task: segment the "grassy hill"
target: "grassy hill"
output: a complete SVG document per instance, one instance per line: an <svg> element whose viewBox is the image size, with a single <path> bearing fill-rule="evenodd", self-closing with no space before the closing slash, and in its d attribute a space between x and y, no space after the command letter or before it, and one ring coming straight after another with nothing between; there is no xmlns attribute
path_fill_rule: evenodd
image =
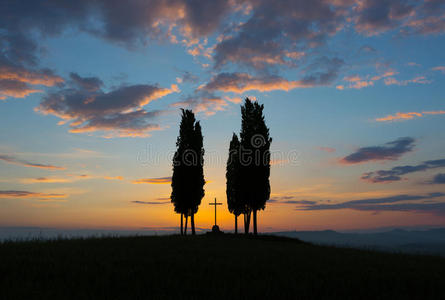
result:
<svg viewBox="0 0 445 300"><path fill-rule="evenodd" d="M237 298L340 298L345 299L405 297L423 299L444 297L445 258L385 253L350 249L316 246L293 239L263 236L259 238L229 235L219 236L176 236L105 238L23 242L9 242L0 244L0 299L114 299L203 298L207 299L218 298L232 299Z"/></svg>

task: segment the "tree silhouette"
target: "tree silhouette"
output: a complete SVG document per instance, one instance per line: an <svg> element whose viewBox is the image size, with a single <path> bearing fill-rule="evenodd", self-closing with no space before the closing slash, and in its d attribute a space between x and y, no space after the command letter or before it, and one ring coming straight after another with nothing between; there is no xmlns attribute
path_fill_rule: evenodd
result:
<svg viewBox="0 0 445 300"><path fill-rule="evenodd" d="M240 183L240 162L239 158L240 146L240 142L237 135L234 132L229 148L229 157L227 161L226 174L226 191L228 208L231 213L235 215L235 234L239 233L238 232L238 224L237 220L239 215L245 212L245 204L242 200L240 192L241 188Z"/></svg>
<svg viewBox="0 0 445 300"><path fill-rule="evenodd" d="M269 135L269 130L266 125L263 113L264 105L260 105L256 102L252 103L247 97L244 104L241 108L242 120L242 126L240 134L241 141L240 164L241 196L248 209L245 213L245 233L249 232L251 214L253 213L253 224L254 234L257 234L257 211L265 208L266 202L270 196L270 185L269 181L270 171L270 145L272 141Z"/></svg>
<svg viewBox="0 0 445 300"><path fill-rule="evenodd" d="M198 208L204 195L204 185L205 183L203 171L204 155L203 142L203 138L199 121L195 120L194 113L190 110L181 109L182 113L182 117L180 125L179 135L176 144L177 149L173 158L173 166L171 202L174 204L174 210L181 215L181 234L186 234L188 218L190 215L190 224L193 236L195 232L194 214L198 211ZM185 216L185 227L183 231L182 227L183 216Z"/></svg>

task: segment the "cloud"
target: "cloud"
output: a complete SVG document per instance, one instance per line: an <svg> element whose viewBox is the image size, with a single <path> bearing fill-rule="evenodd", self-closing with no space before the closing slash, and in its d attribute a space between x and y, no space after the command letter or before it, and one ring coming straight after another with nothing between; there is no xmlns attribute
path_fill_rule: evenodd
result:
<svg viewBox="0 0 445 300"><path fill-rule="evenodd" d="M63 167L47 164L34 163L24 160L19 159L10 155L0 154L0 160L1 160L7 163L24 166L27 167L31 167L43 169L54 170L64 170L65 168Z"/></svg>
<svg viewBox="0 0 445 300"><path fill-rule="evenodd" d="M161 177L159 178L145 178L134 180L131 182L134 184L171 184L171 177Z"/></svg>
<svg viewBox="0 0 445 300"><path fill-rule="evenodd" d="M121 176L106 176L92 175L84 174L78 175L68 174L64 177L48 177L28 178L24 178L20 181L26 184L43 183L69 183L74 182L80 180L103 179L104 180L121 180L125 179Z"/></svg>
<svg viewBox="0 0 445 300"><path fill-rule="evenodd" d="M163 97L174 92L178 92L177 86L173 85L169 88L162 88L156 85L145 84L122 86L109 92L105 92L99 89L102 84L100 79L92 77L86 78L81 77L75 73L71 73L71 77L77 87L64 88L56 92L45 95L39 106L35 110L45 115L52 114L62 119L61 125L70 121L70 132L77 133L103 131L108 133L107 137L119 136L120 137L144 137L148 136L150 131L160 129L160 125L152 123L153 118L165 112L161 111L147 111L142 108L152 101Z"/></svg>
<svg viewBox="0 0 445 300"><path fill-rule="evenodd" d="M327 60L331 63L326 65L327 69L321 72L315 72L307 76L300 80L290 81L279 76L275 75L265 75L257 77L251 75L247 73L220 73L215 76L207 83L199 88L200 89L211 92L217 91L226 92L231 92L239 94L254 90L261 92L267 92L277 90L289 91L298 88L307 88L317 86L325 86L330 85L337 76L338 70L343 63L341 60L334 59L332 60Z"/></svg>
<svg viewBox="0 0 445 300"><path fill-rule="evenodd" d="M317 203L316 201L304 200L298 200L294 199L297 197L293 196L277 196L267 200L274 203L285 204L289 204L308 205L313 205Z"/></svg>
<svg viewBox="0 0 445 300"><path fill-rule="evenodd" d="M424 84L428 84L432 82L429 80L424 76L418 76L412 79L404 80L400 81L392 77L385 78L384 81L385 85L389 86L390 85L394 85L405 86L411 83Z"/></svg>
<svg viewBox="0 0 445 300"><path fill-rule="evenodd" d="M130 201L133 203L137 204L154 205L159 205L171 203L170 201L161 201L157 202L153 201Z"/></svg>
<svg viewBox="0 0 445 300"><path fill-rule="evenodd" d="M375 35L395 28L401 25L403 20L404 19L414 13L416 7L402 0L383 0L377 1L369 0L359 1L357 6L355 9L357 16L355 19L355 27L358 32L368 35Z"/></svg>
<svg viewBox="0 0 445 300"><path fill-rule="evenodd" d="M376 35L392 30L398 30L402 35L415 34L427 35L434 34L439 34L445 32L445 3L440 0L411 1L397 0L383 0L379 1L367 0L356 2L359 4L354 8L355 18L355 29L359 32L369 36Z"/></svg>
<svg viewBox="0 0 445 300"><path fill-rule="evenodd" d="M433 67L432 70L435 71L439 71L445 74L445 66L436 66L438 67Z"/></svg>
<svg viewBox="0 0 445 300"><path fill-rule="evenodd" d="M70 72L70 78L73 82L76 85L81 89L90 92L94 92L98 90L103 86L103 81L96 77L82 77L77 74L72 72L71 74Z"/></svg>
<svg viewBox="0 0 445 300"><path fill-rule="evenodd" d="M65 183L73 181L68 178L58 177L39 177L37 178L25 178L21 180L22 182L26 184L41 183Z"/></svg>
<svg viewBox="0 0 445 300"><path fill-rule="evenodd" d="M33 93L39 93L43 91L35 86L48 86L46 87L54 86L63 82L64 81L61 77L54 75L52 71L48 69L40 70L31 70L19 65L14 64L5 57L3 57L0 50L0 99L5 99L9 97L18 98L23 98ZM1 46L1 39L0 44Z"/></svg>
<svg viewBox="0 0 445 300"><path fill-rule="evenodd" d="M445 184L445 175L444 173L440 173L436 175L435 175L431 182L429 183L434 184Z"/></svg>
<svg viewBox="0 0 445 300"><path fill-rule="evenodd" d="M399 181L403 179L401 176L412 173L416 172L425 171L432 169L440 168L445 167L445 159L439 159L437 160L433 160L425 161L420 164L416 165L412 165L398 166L393 168L389 170L381 170L370 172L364 173L360 179L373 183L385 183L390 182Z"/></svg>
<svg viewBox="0 0 445 300"><path fill-rule="evenodd" d="M272 4L269 0L251 1L252 12L246 22L232 27L224 36L215 47L213 58L217 69L231 63L240 64L257 69L264 69L276 65L283 65L294 66L303 55L296 55L292 53L304 53L323 43L327 37L334 34L341 29L345 16L335 9L328 1L318 0L311 1L299 0L288 1L282 0L276 1Z"/></svg>
<svg viewBox="0 0 445 300"><path fill-rule="evenodd" d="M70 26L81 31L90 33L105 39L121 44L145 43L149 38L160 38L171 34L171 26L179 26L179 30L183 35L191 37L198 37L206 35L217 29L227 14L231 12L234 2L227 0L215 0L210 4L205 1L160 0L146 1L130 0L123 3L117 0L101 0L95 1L79 0L74 3L69 0L61 0L53 2L35 1L31 3L19 1L11 1L3 7L0 18L4 20L0 25L13 32L25 33L33 29L43 34L52 36L60 34Z"/></svg>
<svg viewBox="0 0 445 300"><path fill-rule="evenodd" d="M445 202L439 202L431 203L431 201L445 197L444 193L437 192L424 195L414 195L404 194L378 198L369 198L354 200L333 204L312 204L295 208L296 210L305 211L350 209L362 211L371 211L375 212L386 211L400 211L425 212L444 215L445 211Z"/></svg>
<svg viewBox="0 0 445 300"><path fill-rule="evenodd" d="M445 114L445 111L440 110L438 111L433 111L413 112L407 112L401 113L403 112L398 112L394 115L388 115L384 117L375 119L378 122L399 121L413 119L417 117L423 117L426 115L440 115Z"/></svg>
<svg viewBox="0 0 445 300"><path fill-rule="evenodd" d="M125 179L121 176L104 176L103 179L110 180L122 180Z"/></svg>
<svg viewBox="0 0 445 300"><path fill-rule="evenodd" d="M163 39L175 40L178 34L184 37L185 41L207 36L219 28L226 16L233 11L234 1L226 0L214 0L211 4L206 1L160 0L147 1L131 0L124 2L113 0L103 0L93 1L81 0L73 2L69 0L51 1L42 1L38 0L31 3L20 1L9 1L3 5L0 15L0 100L9 97L25 97L32 93L43 92L35 85L52 86L62 83L62 78L53 74L50 70L37 68L39 60L37 54L41 53L39 46L40 41L47 37L56 37L68 30L85 32L131 49L141 45L145 46L148 41ZM83 90L93 92L102 84L93 78L80 78L75 74L70 74L71 80L81 85Z"/></svg>
<svg viewBox="0 0 445 300"><path fill-rule="evenodd" d="M54 193L47 193L33 192L25 191L7 190L3 190L1 191L0 192L0 199L10 199L25 198L29 198L42 200L55 199L62 199L67 197L68 195L64 194Z"/></svg>
<svg viewBox="0 0 445 300"><path fill-rule="evenodd" d="M380 146L375 146L359 148L353 153L341 159L340 162L344 164L355 164L367 162L371 161L388 160L396 160L404 154L412 151L414 147L415 140L410 137L404 137L398 139L394 141L389 142L384 145Z"/></svg>
<svg viewBox="0 0 445 300"><path fill-rule="evenodd" d="M281 203L290 204L307 205L313 205L317 203L316 201L304 200L288 200Z"/></svg>

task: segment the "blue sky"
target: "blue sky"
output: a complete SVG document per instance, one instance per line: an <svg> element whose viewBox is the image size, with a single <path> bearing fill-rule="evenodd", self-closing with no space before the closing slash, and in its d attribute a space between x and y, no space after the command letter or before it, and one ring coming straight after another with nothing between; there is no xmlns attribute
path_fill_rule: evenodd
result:
<svg viewBox="0 0 445 300"><path fill-rule="evenodd" d="M175 1L76 1L43 1L3 1L0 25L0 190L0 226L104 227L129 228L177 226L177 218L168 199L170 194L171 156L175 149L181 107L193 109L202 123L206 153L206 193L197 216L198 227L211 227L213 218L209 202L215 197L225 203L225 166L230 136L240 130L240 101L248 96L265 105L266 120L273 138L272 149L274 161L271 174L272 198L260 216L262 230L301 229L345 229L416 225L445 225L445 186L438 175L445 173L445 162L383 180L366 180L365 173L391 170L395 167L418 166L427 161L444 159L445 89L445 1L370 1L364 0L310 1L278 1L274 6L267 0L221 0L209 2ZM233 228L233 218L223 205L221 215L222 227ZM344 158L355 153L362 155L359 161L349 162ZM364 208L369 199L380 199L375 206ZM405 137L410 139L406 147L398 145ZM161 184L152 184L155 178L164 178ZM326 204L345 204L329 208Z"/></svg>

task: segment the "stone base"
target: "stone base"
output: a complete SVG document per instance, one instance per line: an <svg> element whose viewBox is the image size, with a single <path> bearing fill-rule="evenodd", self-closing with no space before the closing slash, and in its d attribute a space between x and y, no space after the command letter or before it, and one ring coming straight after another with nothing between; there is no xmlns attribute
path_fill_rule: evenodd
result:
<svg viewBox="0 0 445 300"><path fill-rule="evenodd" d="M220 230L218 225L215 225L212 227L212 231L211 232L207 232L207 234L223 234L224 232Z"/></svg>

